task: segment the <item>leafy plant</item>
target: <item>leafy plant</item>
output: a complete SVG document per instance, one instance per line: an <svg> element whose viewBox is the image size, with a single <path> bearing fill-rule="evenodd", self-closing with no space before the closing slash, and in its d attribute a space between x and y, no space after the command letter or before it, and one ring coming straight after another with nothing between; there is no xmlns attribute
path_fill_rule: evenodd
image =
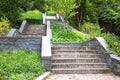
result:
<svg viewBox="0 0 120 80"><path fill-rule="evenodd" d="M115 34L109 33L102 33L100 28L98 24L88 23L84 23L84 25L82 27L82 32L84 32L90 35L91 38L98 37L102 37L107 41L109 46L111 49L112 50L118 54L119 56L120 54L120 37L116 36Z"/></svg>
<svg viewBox="0 0 120 80"><path fill-rule="evenodd" d="M34 78L40 75L44 72L44 68L40 60L39 55L36 51L26 50L11 50L5 51L7 50L1 50L0 53L0 65L1 63L0 68L0 80L31 80L36 79Z"/></svg>
<svg viewBox="0 0 120 80"><path fill-rule="evenodd" d="M0 36L5 36L8 32L9 31L11 26L10 27L10 22L9 21L6 17L2 17L1 19L0 17Z"/></svg>
<svg viewBox="0 0 120 80"><path fill-rule="evenodd" d="M52 28L52 34L53 38L52 41L55 42L81 42L85 41L89 39L85 34L81 34L77 32L73 31L69 29L67 29L64 33L62 30L63 26L62 28L63 25L60 23L53 23Z"/></svg>
<svg viewBox="0 0 120 80"><path fill-rule="evenodd" d="M47 15L50 16L55 16L56 14L56 12L54 11L47 11Z"/></svg>

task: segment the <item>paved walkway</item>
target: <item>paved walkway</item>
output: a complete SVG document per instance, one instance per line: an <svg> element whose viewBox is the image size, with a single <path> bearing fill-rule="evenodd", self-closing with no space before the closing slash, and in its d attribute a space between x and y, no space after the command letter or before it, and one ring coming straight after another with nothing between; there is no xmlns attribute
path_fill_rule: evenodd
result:
<svg viewBox="0 0 120 80"><path fill-rule="evenodd" d="M104 74L61 74L51 75L45 80L120 80L120 76L115 75L112 73L108 73Z"/></svg>

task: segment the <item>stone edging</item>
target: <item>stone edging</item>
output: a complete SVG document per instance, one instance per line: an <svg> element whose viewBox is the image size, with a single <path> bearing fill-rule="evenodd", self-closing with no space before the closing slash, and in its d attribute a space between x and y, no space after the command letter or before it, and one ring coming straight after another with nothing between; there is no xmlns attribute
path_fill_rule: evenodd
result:
<svg viewBox="0 0 120 80"><path fill-rule="evenodd" d="M16 32L17 29L12 28L6 36L7 37L13 37Z"/></svg>
<svg viewBox="0 0 120 80"><path fill-rule="evenodd" d="M50 72L45 72L44 74L35 79L36 80L45 80L50 74Z"/></svg>
<svg viewBox="0 0 120 80"><path fill-rule="evenodd" d="M51 65L51 55L52 57L51 52L51 44L50 37L48 36L43 36L42 39L42 43L41 54L42 62L44 65L47 71L50 71Z"/></svg>
<svg viewBox="0 0 120 80"><path fill-rule="evenodd" d="M25 28L26 24L27 26L27 22L28 21L24 20L21 25L18 31L21 33L22 33Z"/></svg>

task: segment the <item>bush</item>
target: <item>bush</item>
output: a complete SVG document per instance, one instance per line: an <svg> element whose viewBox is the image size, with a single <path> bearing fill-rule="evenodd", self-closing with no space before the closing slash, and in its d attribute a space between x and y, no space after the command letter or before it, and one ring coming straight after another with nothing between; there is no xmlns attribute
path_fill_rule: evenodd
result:
<svg viewBox="0 0 120 80"><path fill-rule="evenodd" d="M35 76L36 77L40 75L44 72L44 69L39 57L39 54L37 52L28 50L11 50L7 51L1 50L0 53L0 65L1 63L0 68L0 80L35 80Z"/></svg>
<svg viewBox="0 0 120 80"><path fill-rule="evenodd" d="M55 16L56 14L56 12L54 11L47 11L47 15L50 16Z"/></svg>
<svg viewBox="0 0 120 80"><path fill-rule="evenodd" d="M7 18L3 17L4 18L0 18L0 36L4 36L9 32L10 28L10 24Z"/></svg>
<svg viewBox="0 0 120 80"><path fill-rule="evenodd" d="M81 34L77 32L73 31L69 29L67 29L64 33L62 29L63 29L63 25L60 23L53 23L52 28L52 37L53 35L52 41L55 42L82 42L89 39L87 37L85 34Z"/></svg>
<svg viewBox="0 0 120 80"><path fill-rule="evenodd" d="M82 32L84 32L90 34L91 39L92 38L97 37L102 37L108 42L109 46L111 49L112 50L118 54L119 56L120 54L120 37L117 36L111 33L102 33L98 24L88 23L84 23L84 25L82 27Z"/></svg>
<svg viewBox="0 0 120 80"><path fill-rule="evenodd" d="M81 30L81 31L85 33L92 34L93 36L93 34L98 36L99 35L101 34L101 30L99 25L97 24L95 24L87 22L83 24Z"/></svg>
<svg viewBox="0 0 120 80"><path fill-rule="evenodd" d="M111 50L115 52L120 56L120 37L117 36L113 34L109 33L102 33L101 36L102 37L108 42L109 46L111 49Z"/></svg>
<svg viewBox="0 0 120 80"><path fill-rule="evenodd" d="M42 12L41 12L37 10L32 10L34 11L28 11L24 13L21 14L19 19L22 23L23 20L26 20L30 23L37 24L41 24L42 22Z"/></svg>

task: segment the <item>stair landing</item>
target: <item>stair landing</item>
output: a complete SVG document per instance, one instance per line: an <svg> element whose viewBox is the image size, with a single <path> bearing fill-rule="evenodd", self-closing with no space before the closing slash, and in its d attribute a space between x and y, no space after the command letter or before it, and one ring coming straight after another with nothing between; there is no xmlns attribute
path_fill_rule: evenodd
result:
<svg viewBox="0 0 120 80"><path fill-rule="evenodd" d="M29 25L25 27L25 29L21 35L18 36L22 37L41 37L46 35L46 30L45 25Z"/></svg>
<svg viewBox="0 0 120 80"><path fill-rule="evenodd" d="M115 75L112 73L108 73L104 74L52 74L45 80L120 80L120 77L116 75Z"/></svg>

